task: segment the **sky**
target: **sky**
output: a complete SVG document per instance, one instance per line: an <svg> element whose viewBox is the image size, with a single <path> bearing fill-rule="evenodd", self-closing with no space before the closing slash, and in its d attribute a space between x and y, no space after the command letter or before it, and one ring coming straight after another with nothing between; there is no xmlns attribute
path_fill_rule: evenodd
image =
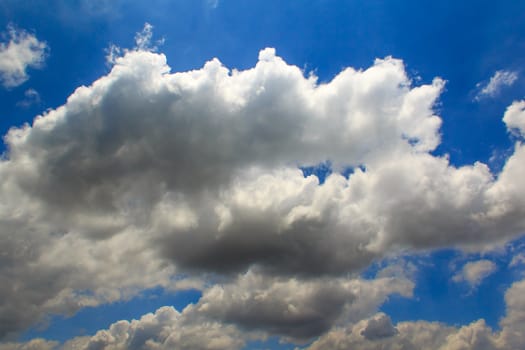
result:
<svg viewBox="0 0 525 350"><path fill-rule="evenodd" d="M525 181L525 72L525 3L477 1L276 1L206 0L184 1L34 0L30 1L0 0L0 130L2 137L0 169L0 350L271 349L525 349Z"/></svg>

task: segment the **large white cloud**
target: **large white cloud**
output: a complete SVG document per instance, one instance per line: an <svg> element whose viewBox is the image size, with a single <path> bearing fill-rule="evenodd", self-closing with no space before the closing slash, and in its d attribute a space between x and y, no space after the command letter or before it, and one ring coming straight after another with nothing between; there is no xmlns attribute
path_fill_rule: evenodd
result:
<svg viewBox="0 0 525 350"><path fill-rule="evenodd" d="M367 70L345 69L328 83L320 84L276 55L274 49L264 49L255 67L244 71L228 70L215 58L199 70L170 74L164 55L134 49L116 60L112 71L89 86L77 88L64 105L36 118L32 126L12 129L5 138L8 150L0 165L0 281L0 336L20 331L49 313L72 313L85 306L127 298L153 286L172 287L178 273L217 274L235 279L236 274L256 268L278 290L287 286L286 277L315 285L324 279L349 275L395 249L428 249L446 246L475 248L500 243L525 231L525 185L521 180L525 165L525 148L517 141L515 152L496 178L483 163L454 168L446 158L430 154L439 143L440 118L432 110L444 83L438 78L432 84L413 87L401 60L390 58L378 60ZM244 327L260 328L286 334L286 326L271 325L271 317L244 324L242 316L223 308L212 314ZM315 176L305 177L297 167L327 161L337 170L321 186ZM348 166L356 169L347 179L336 172Z"/></svg>
<svg viewBox="0 0 525 350"><path fill-rule="evenodd" d="M46 56L47 44L39 40L33 35L23 30L17 29L13 26L8 26L8 42L0 42L0 81L4 87L14 87L22 84L29 78L27 71L27 67L37 68L42 64Z"/></svg>

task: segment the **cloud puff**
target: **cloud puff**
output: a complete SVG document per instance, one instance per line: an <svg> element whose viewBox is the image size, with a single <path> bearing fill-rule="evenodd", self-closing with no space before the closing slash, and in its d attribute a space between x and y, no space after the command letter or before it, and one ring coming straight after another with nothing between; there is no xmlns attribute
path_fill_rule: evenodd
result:
<svg viewBox="0 0 525 350"><path fill-rule="evenodd" d="M378 59L368 70L345 69L329 82L321 84L295 66L288 64L271 49L261 50L256 67L242 71L228 70L216 58L195 71L171 73L164 55L136 49L116 58L111 72L87 87L79 87L62 106L37 117L32 125L11 129L5 138L8 150L0 163L0 280L0 299L0 336L20 331L49 314L72 314L81 308L128 298L154 286L173 287L177 274L215 275L234 280L238 274L254 269L274 284L277 292L287 289L287 278L310 282L311 293L296 301L297 308L316 297L318 280L348 276L377 259L397 251L452 246L473 249L503 242L525 231L525 148L519 141L501 173L496 176L482 163L458 167L450 165L447 158L432 155L440 140L440 119L432 109L444 85L440 78L427 85L413 86L400 59ZM260 328L300 338L287 330L293 319L272 326L272 317L244 321L243 314L217 308L215 314L247 328ZM315 176L304 177L299 167L329 161L334 171L322 185ZM339 316L335 310L313 327L320 332ZM328 295L353 297L336 282ZM354 169L348 178L337 172L348 168ZM265 300L275 306L284 301Z"/></svg>
<svg viewBox="0 0 525 350"><path fill-rule="evenodd" d="M218 321L237 324L240 328L255 331L263 331L271 335L280 335L295 341L306 341L322 334L338 323L355 322L372 313L392 294L399 294L407 297L412 295L413 282L405 279L379 278L371 281L358 279L322 279L303 281L296 279L269 277L249 272L233 282L225 285L217 285L204 292L202 297L194 308L196 312Z"/></svg>
<svg viewBox="0 0 525 350"><path fill-rule="evenodd" d="M392 325L390 317L389 318L386 314L380 313L374 317L370 318L367 322L366 327L361 331L361 335L367 339L372 340L390 337L394 336L398 332L396 328Z"/></svg>
<svg viewBox="0 0 525 350"><path fill-rule="evenodd" d="M484 279L493 273L497 268L496 264L489 260L483 260L485 259L466 263L459 272L454 275L452 279L456 282L464 282L468 283L472 287L477 287L482 281Z"/></svg>
<svg viewBox="0 0 525 350"><path fill-rule="evenodd" d="M161 307L153 314L146 314L138 320L129 321L120 321L112 324L108 330L102 330L90 338L83 338L85 344L78 349L93 350L124 349L128 350L151 349L194 349L213 350L240 349L244 344L243 337L234 327L212 322L199 320L192 320L190 315L181 314L171 307Z"/></svg>
<svg viewBox="0 0 525 350"><path fill-rule="evenodd" d="M525 291L525 280L513 283L505 294L507 312L500 322L500 331L494 331L481 319L461 327L449 326L439 322L416 321L399 322L395 326L386 314L378 313L370 317L361 315L345 323L335 324L331 330L307 346L306 350L331 349L355 349L416 350L414 349L493 350L518 349L525 345L525 337L522 331L524 326L525 305L522 296ZM124 349L128 350L143 349L211 349L215 350L228 349L241 349L249 339L264 339L265 335L243 330L235 326L208 318L210 312L204 308L209 303L220 303L224 301L223 297L200 302L196 305L187 307L180 313L171 307L161 307L154 313L147 314L136 320L115 322L108 329L98 331L95 335L75 338L60 344L56 342L38 339L25 343L7 343L0 346L1 350L29 350L34 349L67 350ZM257 304L259 298L264 305L266 299L273 297L271 286L253 295L248 291L247 297L238 302L242 303ZM369 281L349 280L350 283L364 283L362 297L367 298L369 287L380 280ZM254 276L239 276L252 281ZM223 294L226 299L230 297L225 289ZM293 304L288 307L288 312L292 312ZM213 289L209 292L215 295L218 291ZM380 283L373 288L381 289Z"/></svg>
<svg viewBox="0 0 525 350"><path fill-rule="evenodd" d="M7 42L0 42L0 80L3 86L8 88L20 85L26 81L29 77L27 71L27 67L36 68L41 66L46 56L47 46L45 42L40 41L33 35L23 30L17 29L13 26L8 26Z"/></svg>
<svg viewBox="0 0 525 350"><path fill-rule="evenodd" d="M362 350L366 349L403 350L421 349L490 350L518 349L525 347L525 336L523 330L525 326L525 305L522 296L525 291L525 281L513 283L505 295L507 307L507 313L500 323L501 331L495 332L488 327L483 319L478 320L467 325L458 328L435 322L418 321L414 322L400 322L394 328L389 319L383 314L379 314L367 320L362 321L350 327L344 328L336 328L312 344L307 350L332 349L336 350L351 349ZM372 323L375 327L379 322L381 325L380 330L391 330L382 337L371 338L364 336Z"/></svg>
<svg viewBox="0 0 525 350"><path fill-rule="evenodd" d="M520 136L525 137L525 100L520 101L516 101L511 104L506 110L503 120L509 130L517 135L522 135Z"/></svg>
<svg viewBox="0 0 525 350"><path fill-rule="evenodd" d="M369 280L347 278L311 280L288 279L262 275L254 271L249 271L233 280L213 285L204 291L202 297L197 304L188 306L180 313L171 307L161 307L154 313L146 314L138 320L114 322L108 329L99 331L92 336L74 338L62 344L55 342L46 342L50 349L102 350L117 349L240 349L248 340L261 339L277 335L284 341L304 343L313 339L340 324L354 323L375 313L380 305L392 294L399 294L408 297L412 295L413 282L400 278L380 278ZM33 343L10 343L8 349L24 349ZM371 324L369 332L380 336L381 331Z"/></svg>
<svg viewBox="0 0 525 350"><path fill-rule="evenodd" d="M509 264L509 267L515 267L521 265L525 265L525 255L524 253L520 253L514 256Z"/></svg>
<svg viewBox="0 0 525 350"><path fill-rule="evenodd" d="M487 97L494 97L505 87L512 86L518 78L517 72L511 71L502 70L498 70L490 79L488 83L484 86L481 89L476 97L477 100Z"/></svg>

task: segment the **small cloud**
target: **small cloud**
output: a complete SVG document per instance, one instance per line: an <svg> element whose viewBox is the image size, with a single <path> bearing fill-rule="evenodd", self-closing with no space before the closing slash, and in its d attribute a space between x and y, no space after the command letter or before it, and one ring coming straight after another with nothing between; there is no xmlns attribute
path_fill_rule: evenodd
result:
<svg viewBox="0 0 525 350"><path fill-rule="evenodd" d="M520 254L514 256L511 261L509 265L509 267L515 267L521 265L525 265L525 255L524 253L520 253Z"/></svg>
<svg viewBox="0 0 525 350"><path fill-rule="evenodd" d="M30 88L24 92L24 99L18 102L17 101L17 106L25 108L27 108L33 105L37 105L40 104L41 100L39 93L34 89Z"/></svg>
<svg viewBox="0 0 525 350"><path fill-rule="evenodd" d="M512 133L516 136L521 136L525 137L525 100L519 101L514 101L506 110L502 121L506 124L508 131Z"/></svg>
<svg viewBox="0 0 525 350"><path fill-rule="evenodd" d="M159 46L163 45L165 40L164 38L159 39L153 42L152 43L153 33L153 27L150 23L146 22L142 30L136 33L134 38L135 40L135 45L132 49L122 48L112 43L105 49L106 55L106 62L110 65L115 64L116 60L124 55L128 52L133 51L142 51L157 52Z"/></svg>
<svg viewBox="0 0 525 350"><path fill-rule="evenodd" d="M48 47L46 43L38 40L34 35L23 30L17 29L12 25L7 26L7 33L2 33L2 38L8 40L5 42L0 42L0 83L7 88L15 87L20 85L29 79L27 72L27 67L38 68L42 66L46 56Z"/></svg>
<svg viewBox="0 0 525 350"><path fill-rule="evenodd" d="M462 269L453 276L452 280L457 283L464 282L468 283L471 288L475 288L480 285L483 280L490 275L496 270L497 266L493 262L489 260L484 259L478 261L470 262L464 265Z"/></svg>
<svg viewBox="0 0 525 350"><path fill-rule="evenodd" d="M105 49L106 55L106 62L110 65L112 65L116 63L116 59L122 55L122 49L118 46L114 44L111 43L108 48Z"/></svg>
<svg viewBox="0 0 525 350"><path fill-rule="evenodd" d="M158 40L152 43L153 31L153 27L150 23L146 22L143 27L142 31L136 33L135 38L135 49L139 51L150 51L154 52L158 50L158 46L161 46L164 42L164 38Z"/></svg>
<svg viewBox="0 0 525 350"><path fill-rule="evenodd" d="M497 96L502 89L509 86L513 85L518 78L518 74L514 71L498 70L490 79L487 84L478 83L477 87L481 89L477 95L476 94L475 100L480 100L484 98Z"/></svg>

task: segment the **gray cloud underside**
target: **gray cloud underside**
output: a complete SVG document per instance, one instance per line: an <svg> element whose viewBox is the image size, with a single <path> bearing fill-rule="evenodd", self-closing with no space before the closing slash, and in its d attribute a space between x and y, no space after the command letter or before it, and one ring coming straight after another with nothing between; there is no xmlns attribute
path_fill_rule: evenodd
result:
<svg viewBox="0 0 525 350"><path fill-rule="evenodd" d="M391 289L393 280L380 279L373 282L350 280L342 283L354 291L361 290L362 294L348 304L361 305L354 309L345 306L343 313L350 317L341 324L333 324L331 329L304 350L319 350L324 349L345 350L349 349L362 350L410 350L423 349L456 350L496 350L519 349L525 347L525 335L523 331L525 316L525 307L522 296L525 291L525 281L516 282L505 292L505 299L507 312L500 322L500 331L494 331L481 319L461 327L449 326L439 322L418 321L400 322L394 326L388 316L383 313L378 313L370 317L364 315L373 313L378 304L377 295L383 294L383 287L390 293L401 285ZM115 322L106 330L102 330L93 336L80 337L72 339L63 344L57 342L38 339L25 343L7 343L0 346L0 350L139 350L197 349L232 350L243 348L249 340L264 339L264 334L243 330L233 325L214 321L209 318L210 310L204 309L211 302L219 302L224 296L213 299L209 294L206 301L200 301L197 305L188 307L181 314L171 307L163 307L153 313L142 316L139 320ZM253 294L247 290L249 297L240 302L247 302L250 297L257 297L263 305L273 294L265 292L275 291L275 287ZM294 282L285 282L288 287L306 287L306 291L298 299L304 301L302 297L310 292L309 286ZM253 281L254 276L248 274L239 278ZM232 305L228 303L224 306L217 303L216 307L228 309ZM288 308L288 313L298 303L294 301ZM367 303L372 307L363 309L362 305ZM279 312L283 315L286 310L281 308ZM216 290L209 293L217 296ZM277 292L276 300L281 298ZM253 290L259 287L249 286ZM243 289L242 282L238 289ZM240 307L238 300L236 307Z"/></svg>
<svg viewBox="0 0 525 350"><path fill-rule="evenodd" d="M456 328L439 323L422 321L412 322L400 322L394 327L386 314L378 314L371 318L357 323L351 327L334 329L309 346L307 350L318 350L325 349L344 350L348 349L363 350L367 349L372 350L378 349L387 350L437 349L442 350L492 350L519 349L525 347L525 334L523 330L525 326L525 304L522 299L525 292L525 280L514 283L506 292L505 297L507 312L500 322L501 329L497 332L488 327L483 319L478 320L464 326ZM376 337L372 340L366 336L372 326Z"/></svg>
<svg viewBox="0 0 525 350"><path fill-rule="evenodd" d="M37 345L47 344L51 349L103 350L118 349L134 350L143 349L240 349L251 339L265 339L269 334L282 336L283 340L303 343L323 334L338 325L356 322L376 312L377 308L392 294L396 293L408 297L412 295L413 283L405 278L384 277L371 280L340 278L311 281L263 276L251 270L226 283L213 286L206 290L197 304L188 306L180 313L171 307L162 307L153 314L144 315L138 320L114 322L108 329L99 331L94 335L72 339L63 344L56 342L40 340L32 340ZM32 344L29 342L0 345L0 350L21 349Z"/></svg>
<svg viewBox="0 0 525 350"><path fill-rule="evenodd" d="M77 88L64 105L36 118L32 126L11 129L5 138L8 150L0 165L0 300L0 335L8 336L24 329L49 313L71 314L83 307L128 298L147 288L161 285L170 289L178 272L215 273L234 276L253 267L269 278L294 278L314 280L353 273L395 249L427 249L446 246L478 248L505 241L523 232L525 227L525 149L519 141L501 173L496 176L482 163L454 168L446 158L429 154L439 143L440 118L432 111L444 83L438 78L430 85L413 87L400 60L385 58L362 72L347 68L328 83L319 84L313 76L306 78L299 68L287 64L270 49L264 49L255 68L232 72L213 59L200 70L170 74L164 55L134 50L117 59L112 71L88 87ZM359 166L349 178L334 173L320 186L316 177L304 177L298 166L315 164L330 160L335 170ZM511 128L522 132L520 115L510 111ZM219 312L215 314L241 324L242 316ZM270 328L271 317L245 326ZM275 332L287 333L286 326L275 325Z"/></svg>

